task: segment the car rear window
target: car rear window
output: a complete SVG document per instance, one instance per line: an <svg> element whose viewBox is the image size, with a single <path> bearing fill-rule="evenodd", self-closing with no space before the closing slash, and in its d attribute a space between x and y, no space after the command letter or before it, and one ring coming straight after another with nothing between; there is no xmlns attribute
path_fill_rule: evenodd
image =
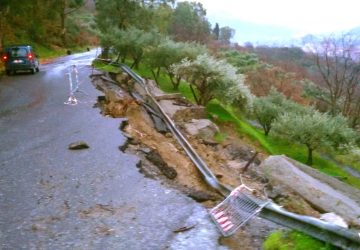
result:
<svg viewBox="0 0 360 250"><path fill-rule="evenodd" d="M17 48L10 48L9 51L9 55L12 57L26 57L27 55L27 49L25 48L21 48L15 47Z"/></svg>

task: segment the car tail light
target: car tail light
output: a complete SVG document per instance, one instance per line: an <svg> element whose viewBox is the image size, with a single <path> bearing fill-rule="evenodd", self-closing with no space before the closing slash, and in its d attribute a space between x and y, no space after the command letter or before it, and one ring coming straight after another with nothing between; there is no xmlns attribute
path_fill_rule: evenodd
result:
<svg viewBox="0 0 360 250"><path fill-rule="evenodd" d="M30 52L28 55L28 59L33 59L33 56Z"/></svg>
<svg viewBox="0 0 360 250"><path fill-rule="evenodd" d="M8 57L7 55L3 55L2 58L3 61L7 61Z"/></svg>

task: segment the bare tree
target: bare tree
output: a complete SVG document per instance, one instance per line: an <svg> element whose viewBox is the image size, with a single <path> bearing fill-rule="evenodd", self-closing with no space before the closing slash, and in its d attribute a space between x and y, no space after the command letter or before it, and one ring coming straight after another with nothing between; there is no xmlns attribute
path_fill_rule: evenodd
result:
<svg viewBox="0 0 360 250"><path fill-rule="evenodd" d="M330 111L333 115L340 113L346 116L352 115L352 107L354 103L356 94L359 87L360 75L360 67L358 59L356 56L356 45L358 44L358 40L351 34L345 34L339 37L331 36L324 38L322 42L314 46L314 57L317 68L321 76L323 84L328 92L328 103Z"/></svg>

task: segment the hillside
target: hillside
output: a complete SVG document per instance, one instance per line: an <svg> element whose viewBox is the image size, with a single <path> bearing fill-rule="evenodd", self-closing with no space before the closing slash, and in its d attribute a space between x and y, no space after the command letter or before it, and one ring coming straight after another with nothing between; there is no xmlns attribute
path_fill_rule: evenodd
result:
<svg viewBox="0 0 360 250"><path fill-rule="evenodd" d="M40 56L46 56L64 53L65 49L89 45L93 45L97 43L96 27L94 19L95 6L93 0L80 1L76 0L70 1L52 1L39 0L35 1L2 1L0 8L0 49L8 44L31 44L37 49ZM62 51L57 53L54 51Z"/></svg>

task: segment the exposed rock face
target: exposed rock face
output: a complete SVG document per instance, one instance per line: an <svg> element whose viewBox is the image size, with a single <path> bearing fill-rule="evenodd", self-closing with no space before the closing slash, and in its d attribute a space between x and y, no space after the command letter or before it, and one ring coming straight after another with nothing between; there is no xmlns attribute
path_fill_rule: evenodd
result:
<svg viewBox="0 0 360 250"><path fill-rule="evenodd" d="M344 218L349 224L360 226L360 211L359 192L334 178L325 175L300 163L298 163L283 156L270 156L259 166L270 181L272 186L284 186L284 193L290 191L299 195L312 205L320 210L328 212L333 212Z"/></svg>
<svg viewBox="0 0 360 250"><path fill-rule="evenodd" d="M214 137L217 132L219 132L219 128L213 123L210 120L206 119L202 119L196 120L198 119L192 119L191 122L185 124L184 126L186 131L191 135L195 136L204 140L213 140Z"/></svg>

